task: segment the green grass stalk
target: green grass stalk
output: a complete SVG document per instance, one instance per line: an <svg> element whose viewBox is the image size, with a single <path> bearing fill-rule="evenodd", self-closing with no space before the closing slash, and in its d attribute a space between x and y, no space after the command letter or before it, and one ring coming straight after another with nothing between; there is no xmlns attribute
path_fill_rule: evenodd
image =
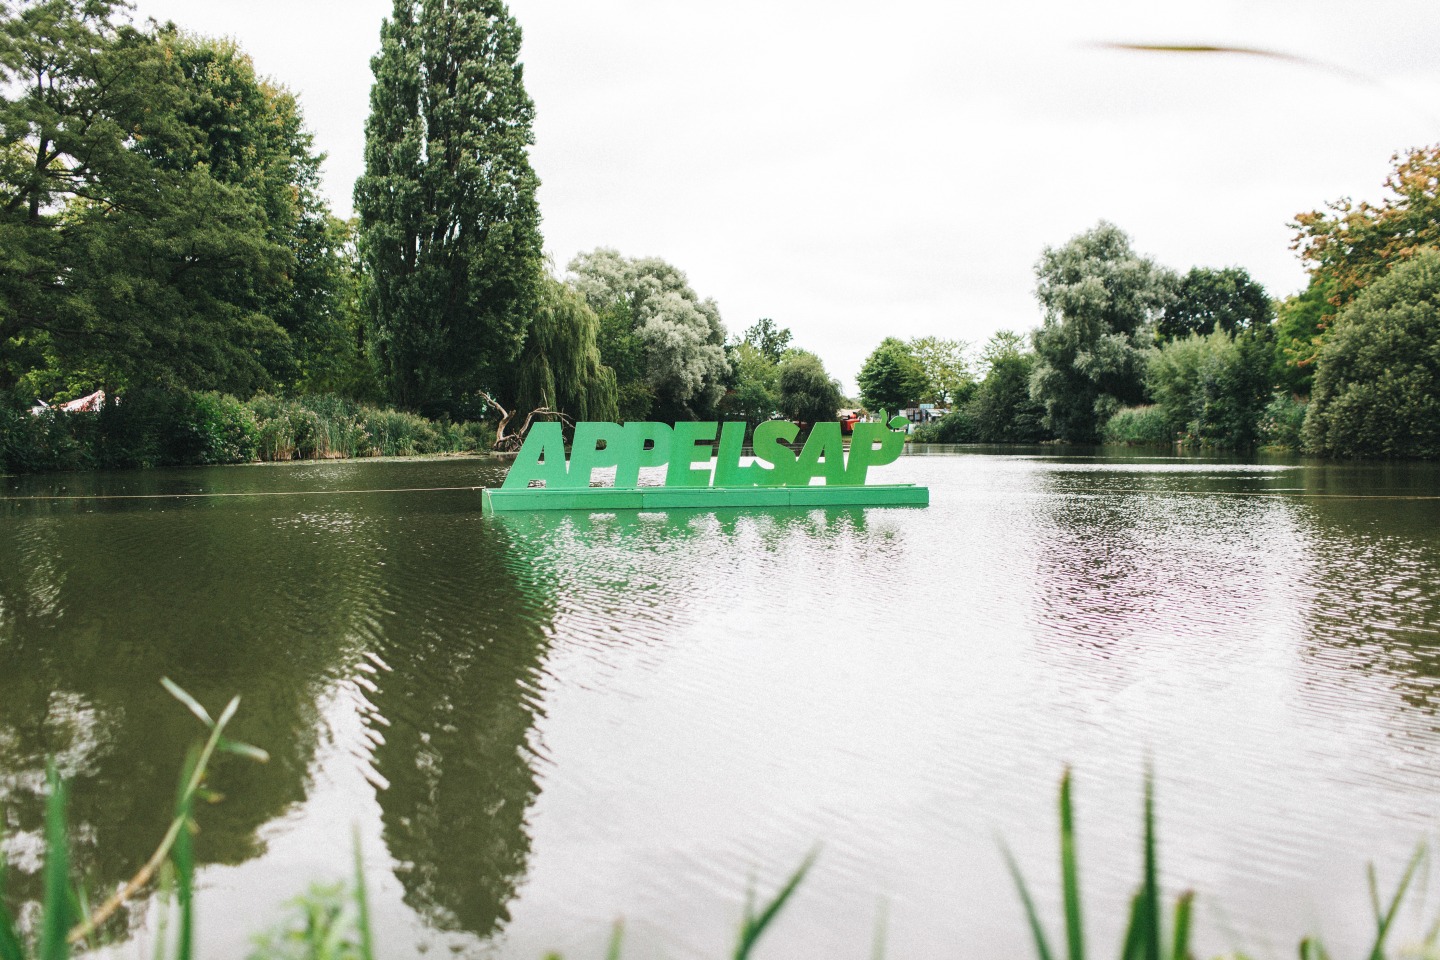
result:
<svg viewBox="0 0 1440 960"><path fill-rule="evenodd" d="M38 960L66 960L69 954L69 943L66 936L71 916L68 844L65 815L66 801L66 789L52 761L48 766L49 795L46 807L44 886L41 936Z"/></svg>

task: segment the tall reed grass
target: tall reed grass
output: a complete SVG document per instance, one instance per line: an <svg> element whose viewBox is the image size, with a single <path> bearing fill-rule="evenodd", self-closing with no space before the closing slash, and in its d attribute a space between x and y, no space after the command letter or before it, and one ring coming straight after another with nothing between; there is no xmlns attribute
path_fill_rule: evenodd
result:
<svg viewBox="0 0 1440 960"><path fill-rule="evenodd" d="M1103 442L1112 444L1168 446L1176 442L1176 432L1169 423L1162 408L1156 404L1121 408L1106 421L1101 431Z"/></svg>
<svg viewBox="0 0 1440 960"><path fill-rule="evenodd" d="M492 449L495 429L484 422L433 421L407 412L362 404L345 398L330 395L284 398L261 394L245 401L223 394L152 390L135 391L98 413L68 413L52 410L36 415L0 396L0 472L31 472L119 467L142 467L478 452Z"/></svg>

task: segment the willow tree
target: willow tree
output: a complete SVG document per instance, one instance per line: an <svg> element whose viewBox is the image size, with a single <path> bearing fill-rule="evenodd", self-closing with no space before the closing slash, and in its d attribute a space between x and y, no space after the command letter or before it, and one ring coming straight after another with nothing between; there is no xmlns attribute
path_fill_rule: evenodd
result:
<svg viewBox="0 0 1440 960"><path fill-rule="evenodd" d="M524 88L519 56L521 32L502 0L395 0L393 15L382 25L380 53L372 59L371 111L366 128L366 172L356 184L355 199L360 222L358 245L368 274L369 337L392 400L404 406L438 413L466 394L503 379L520 350L528 322L539 303L543 273L536 176L529 163L534 107Z"/></svg>
<svg viewBox="0 0 1440 960"><path fill-rule="evenodd" d="M555 409L577 421L612 421L618 416L615 371L602 363L597 340L599 319L580 295L557 280L547 277L544 283L539 306L527 330L519 361L514 368L514 381L507 392L511 395L513 409L520 412L541 408Z"/></svg>

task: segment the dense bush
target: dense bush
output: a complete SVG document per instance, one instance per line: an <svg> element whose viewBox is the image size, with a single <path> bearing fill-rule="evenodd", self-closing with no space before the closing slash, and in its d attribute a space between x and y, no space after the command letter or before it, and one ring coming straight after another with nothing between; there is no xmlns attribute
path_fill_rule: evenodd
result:
<svg viewBox="0 0 1440 960"><path fill-rule="evenodd" d="M915 442L926 443L978 443L978 433L974 419L967 407L962 407L947 414L937 421L917 427L912 435Z"/></svg>
<svg viewBox="0 0 1440 960"><path fill-rule="evenodd" d="M204 464L222 464L247 462L255 459L258 447L259 429L253 411L233 396L212 392L193 395L191 407L193 415L188 425L193 434L195 455L189 462Z"/></svg>
<svg viewBox="0 0 1440 960"><path fill-rule="evenodd" d="M1308 403L1297 398L1294 394L1282 391L1277 393L1262 415L1259 426L1260 441L1269 446L1298 450L1302 445L1302 429L1308 407Z"/></svg>
<svg viewBox="0 0 1440 960"><path fill-rule="evenodd" d="M30 415L27 407L12 397L0 404L0 472L34 472L56 470L86 469L94 467L94 444L85 442L76 435L79 424L72 424L72 415L50 409L37 416ZM92 422L95 418L93 414L88 416Z"/></svg>
<svg viewBox="0 0 1440 960"><path fill-rule="evenodd" d="M262 394L255 397L248 404L253 412L259 428L258 458L267 461L282 461L294 459L318 459L331 456L330 434L321 415L299 401L283 399Z"/></svg>
<svg viewBox="0 0 1440 960"><path fill-rule="evenodd" d="M1122 408L1107 421L1102 430L1102 440L1106 443L1134 445L1168 445L1174 442L1175 434L1164 411L1156 404Z"/></svg>
<svg viewBox="0 0 1440 960"><path fill-rule="evenodd" d="M1031 396L1029 383L1036 361L1034 353L1006 352L993 357L988 371L967 407L975 423L978 441L988 443L1037 443L1054 436L1044 426L1044 406Z"/></svg>
<svg viewBox="0 0 1440 960"><path fill-rule="evenodd" d="M1369 286L1339 314L1320 350L1309 411L1303 429L1304 448L1315 453L1341 457L1440 458L1440 253L1426 251L1394 267L1391 272Z"/></svg>
<svg viewBox="0 0 1440 960"><path fill-rule="evenodd" d="M1219 329L1205 336L1195 334L1172 341L1152 352L1147 365L1146 385L1169 430L1184 433L1186 442L1218 447L1247 448L1256 444L1260 419L1272 395L1271 376L1275 350L1269 332L1246 332L1233 337Z"/></svg>

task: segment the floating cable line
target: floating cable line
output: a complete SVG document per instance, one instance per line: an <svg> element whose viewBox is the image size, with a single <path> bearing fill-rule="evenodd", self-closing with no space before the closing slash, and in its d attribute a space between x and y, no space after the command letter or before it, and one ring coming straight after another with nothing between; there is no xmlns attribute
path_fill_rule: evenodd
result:
<svg viewBox="0 0 1440 960"><path fill-rule="evenodd" d="M440 487L385 488L346 490L163 493L141 494L47 495L0 496L0 502L18 502L147 500L267 497L334 496L447 492L463 492L478 493L487 488L480 486L445 486ZM1240 497L1284 499L1390 500L1399 501L1440 501L1440 495L1412 494L1361 494L1315 493L1282 490L1264 491L1218 491L1162 490L1129 487L1125 488L1077 488L1058 491L1029 491L1034 496L1076 495L1081 496L1135 495L1194 497Z"/></svg>
<svg viewBox="0 0 1440 960"><path fill-rule="evenodd" d="M443 492L480 492L484 486L447 486L442 487L384 488L367 489L224 492L159 493L143 494L40 495L0 496L0 502L130 500L267 497L322 496Z"/></svg>

